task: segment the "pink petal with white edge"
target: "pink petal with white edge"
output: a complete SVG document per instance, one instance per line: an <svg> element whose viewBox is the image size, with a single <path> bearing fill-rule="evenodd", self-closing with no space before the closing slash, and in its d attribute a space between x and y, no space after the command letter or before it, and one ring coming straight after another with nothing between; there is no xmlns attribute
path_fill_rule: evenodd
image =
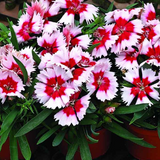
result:
<svg viewBox="0 0 160 160"><path fill-rule="evenodd" d="M24 86L22 80L20 78L15 72L7 70L4 71L0 70L0 99L2 99L2 103L4 103L8 95L9 96L15 96L20 98L24 98L24 97L20 92L24 90Z"/></svg>
<svg viewBox="0 0 160 160"><path fill-rule="evenodd" d="M67 24L72 25L74 25L74 16L76 15L72 14L69 14L66 12L59 21L59 23L63 23L67 25Z"/></svg>
<svg viewBox="0 0 160 160"><path fill-rule="evenodd" d="M43 31L45 34L46 32L51 34L52 33L55 31L57 31L58 25L58 23L50 21L45 21L43 28L44 26Z"/></svg>
<svg viewBox="0 0 160 160"><path fill-rule="evenodd" d="M116 81L117 81L117 80L113 72L108 72L110 71L106 72L105 72L102 79L102 83L100 85L98 90L96 94L97 99L98 99L104 102L105 100L109 100L113 99L116 95L118 84Z"/></svg>
<svg viewBox="0 0 160 160"><path fill-rule="evenodd" d="M60 124L62 126L68 125L67 126L73 125L74 126L79 124L79 123L72 107L68 106L70 107L67 107L60 111L54 115L54 119L57 121L59 121L58 124ZM68 113L66 116L66 111Z"/></svg>
<svg viewBox="0 0 160 160"><path fill-rule="evenodd" d="M80 17L80 23L82 23L85 19L87 23L89 23L94 20L94 15L96 17L98 14L98 8L90 4L86 4L84 3L86 5L86 9L83 11L79 13Z"/></svg>
<svg viewBox="0 0 160 160"><path fill-rule="evenodd" d="M54 68L53 69L49 68L45 70L41 71L37 78L40 82L35 85L35 91L37 99L38 99L48 108L50 108L55 109L56 107L60 108L65 106L65 104L69 102L70 95L74 93L75 92L73 87L66 81L73 77L71 77L71 75L66 72L62 67L58 66L54 66ZM44 95L45 97L45 98L43 97ZM44 101L41 100L43 99ZM49 96L49 100L48 98Z"/></svg>
<svg viewBox="0 0 160 160"><path fill-rule="evenodd" d="M154 7L152 3L146 3L148 4L144 4L144 9L141 15L141 19L144 24L148 21L150 20L154 20L156 17L156 15Z"/></svg>
<svg viewBox="0 0 160 160"><path fill-rule="evenodd" d="M84 96L75 103L75 110L77 114L77 116L80 122L84 117L85 114L86 116L86 111L89 106L90 101L88 100L90 100L90 96L89 95L85 95L87 96Z"/></svg>

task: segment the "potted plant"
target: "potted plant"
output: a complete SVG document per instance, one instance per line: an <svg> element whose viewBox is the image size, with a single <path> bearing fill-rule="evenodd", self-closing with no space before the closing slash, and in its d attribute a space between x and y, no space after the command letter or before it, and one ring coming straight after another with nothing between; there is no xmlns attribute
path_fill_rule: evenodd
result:
<svg viewBox="0 0 160 160"><path fill-rule="evenodd" d="M130 98L126 98L128 92L124 88L129 87L133 84L127 82L128 75L135 71L132 78L138 74L142 75L143 69L146 77L148 72L154 77L155 71L146 70L144 69L146 57L144 53L140 54L144 46L146 40L143 36L145 32L145 24L149 24L146 14L147 8L150 4L137 8L130 8L137 4L132 5L125 9L112 11L113 2L107 10L99 10L99 8L81 1L56 0L54 2L43 0L31 2L31 5L26 5L22 13L20 11L18 24L12 25L10 22L11 40L17 54L22 55L22 59L15 55L11 55L12 60L20 67L21 87L18 96L20 97L13 100L21 99L25 101L20 103L20 107L27 105L29 113L25 113L24 117L17 111L18 117L12 118L16 120L19 117L23 122L15 131L12 136L18 138L40 126L38 145L53 136L52 146L59 146L65 141L68 145L66 159L72 159L78 149L83 160L89 160L98 156L92 157L88 144L91 143L98 144L99 137L92 137L99 134L98 131L104 128L116 134L137 144L148 147L153 147L152 145L144 141L128 131L119 124L124 122L119 117L123 112L127 113L136 113L145 109L151 103L146 97L140 102L135 101L131 103L132 100L139 92ZM155 89L158 80L153 78L148 82L154 94L149 96L157 101L157 93ZM12 95L8 94L7 100L2 96L2 103L12 103ZM1 136L4 132L3 126L7 122L2 119ZM4 63L3 68L7 63L7 59L2 57ZM33 103L33 110L29 107ZM28 118L30 111L32 116ZM7 112L10 114L12 108ZM23 85L26 85L25 89Z"/></svg>

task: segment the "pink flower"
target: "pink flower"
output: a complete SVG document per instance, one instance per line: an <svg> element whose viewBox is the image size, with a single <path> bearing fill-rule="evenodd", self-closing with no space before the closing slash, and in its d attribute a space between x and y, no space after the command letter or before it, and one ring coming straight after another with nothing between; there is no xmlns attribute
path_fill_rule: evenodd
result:
<svg viewBox="0 0 160 160"><path fill-rule="evenodd" d="M121 69L130 69L138 67L139 63L138 65L137 57L139 56L141 48L141 44L139 47L139 51L137 51L133 48L131 48L131 47L126 50L123 51L118 54L117 53L116 61L116 65Z"/></svg>
<svg viewBox="0 0 160 160"><path fill-rule="evenodd" d="M79 15L80 21L80 23L82 23L85 19L87 23L92 20L94 20L94 16L92 15L95 15L96 17L98 9L92 5L91 4L83 3L81 2L84 0L56 0L55 2L60 5L61 8L67 9L67 10L60 20L59 21L60 23L71 24L69 25L74 25L74 21L75 15Z"/></svg>
<svg viewBox="0 0 160 160"><path fill-rule="evenodd" d="M39 82L35 85L35 91L37 99L39 99L40 103L42 103L48 108L50 108L55 109L56 107L60 108L65 107L65 106L69 101L71 94L73 94L75 91L73 87L69 84L68 80L70 80L71 76L66 70L59 66L54 65L53 68L48 68L41 71L37 78L38 78Z"/></svg>
<svg viewBox="0 0 160 160"><path fill-rule="evenodd" d="M152 4L153 3L146 3L148 4L144 4L144 8L142 13L141 16L141 20L142 20L144 24L149 21L152 20L154 20L156 17L156 13L154 8Z"/></svg>
<svg viewBox="0 0 160 160"><path fill-rule="evenodd" d="M95 39L94 38L93 45L100 43L99 44L99 45L93 49L92 54L92 56L96 57L107 56L107 51L111 46L112 48L112 46L118 38L118 36L116 35L111 35L112 29L113 29L113 25L107 25L103 27L99 27L93 34Z"/></svg>
<svg viewBox="0 0 160 160"><path fill-rule="evenodd" d="M45 33L40 37L37 38L37 41L38 45L44 48L44 50L42 50L40 54L43 55L47 53L53 54L57 52L59 49L60 51L60 48L66 45L64 39L63 34L58 31L51 34L47 33Z"/></svg>
<svg viewBox="0 0 160 160"><path fill-rule="evenodd" d="M150 64L153 64L157 66L160 66L160 41L158 41L153 45L152 46L151 42L146 39L145 39L143 43L143 45L141 53L142 54L146 55L148 58L146 62Z"/></svg>
<svg viewBox="0 0 160 160"><path fill-rule="evenodd" d="M2 103L4 103L7 97L12 96L21 98L25 98L24 97L21 93L24 89L23 83L19 76L14 72L13 71L5 70L4 71L0 70L0 99L2 99Z"/></svg>
<svg viewBox="0 0 160 160"><path fill-rule="evenodd" d="M157 90L154 88L158 88L158 83L152 83L155 82L157 79L158 81L158 76L155 76L155 72L154 72L150 69L141 69L142 73L142 78L140 77L139 72L139 68L136 69L128 71L125 75L124 79L134 85L131 87L125 87L125 85L122 89L122 98L123 100L126 104L128 107L132 102L134 98L136 100L135 104L149 103L150 106L152 103L148 97L149 96L154 99L157 100L159 100L159 94Z"/></svg>
<svg viewBox="0 0 160 160"><path fill-rule="evenodd" d="M75 95L72 95L69 102L64 109L60 110L59 112L54 115L55 120L58 120L60 125L64 126L66 125L68 126L72 125L74 126L80 123L78 122L81 121L84 117L84 116L86 113L86 111L89 106L89 102L90 96L88 95L81 97L83 98L78 98L80 92L78 92L78 96L74 94Z"/></svg>
<svg viewBox="0 0 160 160"><path fill-rule="evenodd" d="M112 33L114 35L118 35L118 39L117 39L115 44L112 47L112 52L118 53L123 50L127 47L135 46L138 42L138 39L141 37L137 34L141 34L143 32L142 29L143 26L141 20L137 19L133 20L130 19L134 16L131 14L130 14L128 10L124 9L122 10L115 10L114 15L115 24L113 28Z"/></svg>
<svg viewBox="0 0 160 160"><path fill-rule="evenodd" d="M31 35L33 34L37 34L41 33L43 26L43 20L41 16L39 15L41 14L33 14L33 16L31 17L27 14L23 14L20 18L18 24L18 26L14 25L13 26L14 29L17 37L17 39L19 43L30 40L31 39L35 38L35 37Z"/></svg>
<svg viewBox="0 0 160 160"><path fill-rule="evenodd" d="M77 46L77 45L82 47L84 49L88 48L89 44L90 44L91 40L88 36L89 35L80 35L82 34L81 29L83 29L78 27L72 26L68 26L70 25L66 26L67 27L63 28L63 33L66 38L66 42L68 47L69 45L70 49L75 46Z"/></svg>
<svg viewBox="0 0 160 160"><path fill-rule="evenodd" d="M111 64L106 64L110 62L106 59L107 60L102 63L97 63L94 68L94 70L93 70L89 80L86 85L87 88L90 93L91 94L96 91L96 95L97 99L98 99L104 102L106 100L110 100L114 98L116 94L118 85L119 84L115 81L117 80L114 74L115 73L108 70L111 68L107 67Z"/></svg>

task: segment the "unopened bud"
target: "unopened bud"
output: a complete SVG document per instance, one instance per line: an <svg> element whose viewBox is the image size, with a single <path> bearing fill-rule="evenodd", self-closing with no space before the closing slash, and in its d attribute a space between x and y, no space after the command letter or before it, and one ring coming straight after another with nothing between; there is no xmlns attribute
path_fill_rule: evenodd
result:
<svg viewBox="0 0 160 160"><path fill-rule="evenodd" d="M107 107L105 110L106 112L110 114L114 112L115 111L115 107Z"/></svg>

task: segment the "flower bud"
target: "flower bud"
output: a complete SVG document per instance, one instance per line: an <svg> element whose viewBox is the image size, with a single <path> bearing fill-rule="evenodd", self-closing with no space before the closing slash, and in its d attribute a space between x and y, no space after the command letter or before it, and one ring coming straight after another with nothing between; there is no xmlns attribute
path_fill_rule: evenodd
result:
<svg viewBox="0 0 160 160"><path fill-rule="evenodd" d="M107 107L105 110L106 112L110 114L114 112L115 111L115 107Z"/></svg>

